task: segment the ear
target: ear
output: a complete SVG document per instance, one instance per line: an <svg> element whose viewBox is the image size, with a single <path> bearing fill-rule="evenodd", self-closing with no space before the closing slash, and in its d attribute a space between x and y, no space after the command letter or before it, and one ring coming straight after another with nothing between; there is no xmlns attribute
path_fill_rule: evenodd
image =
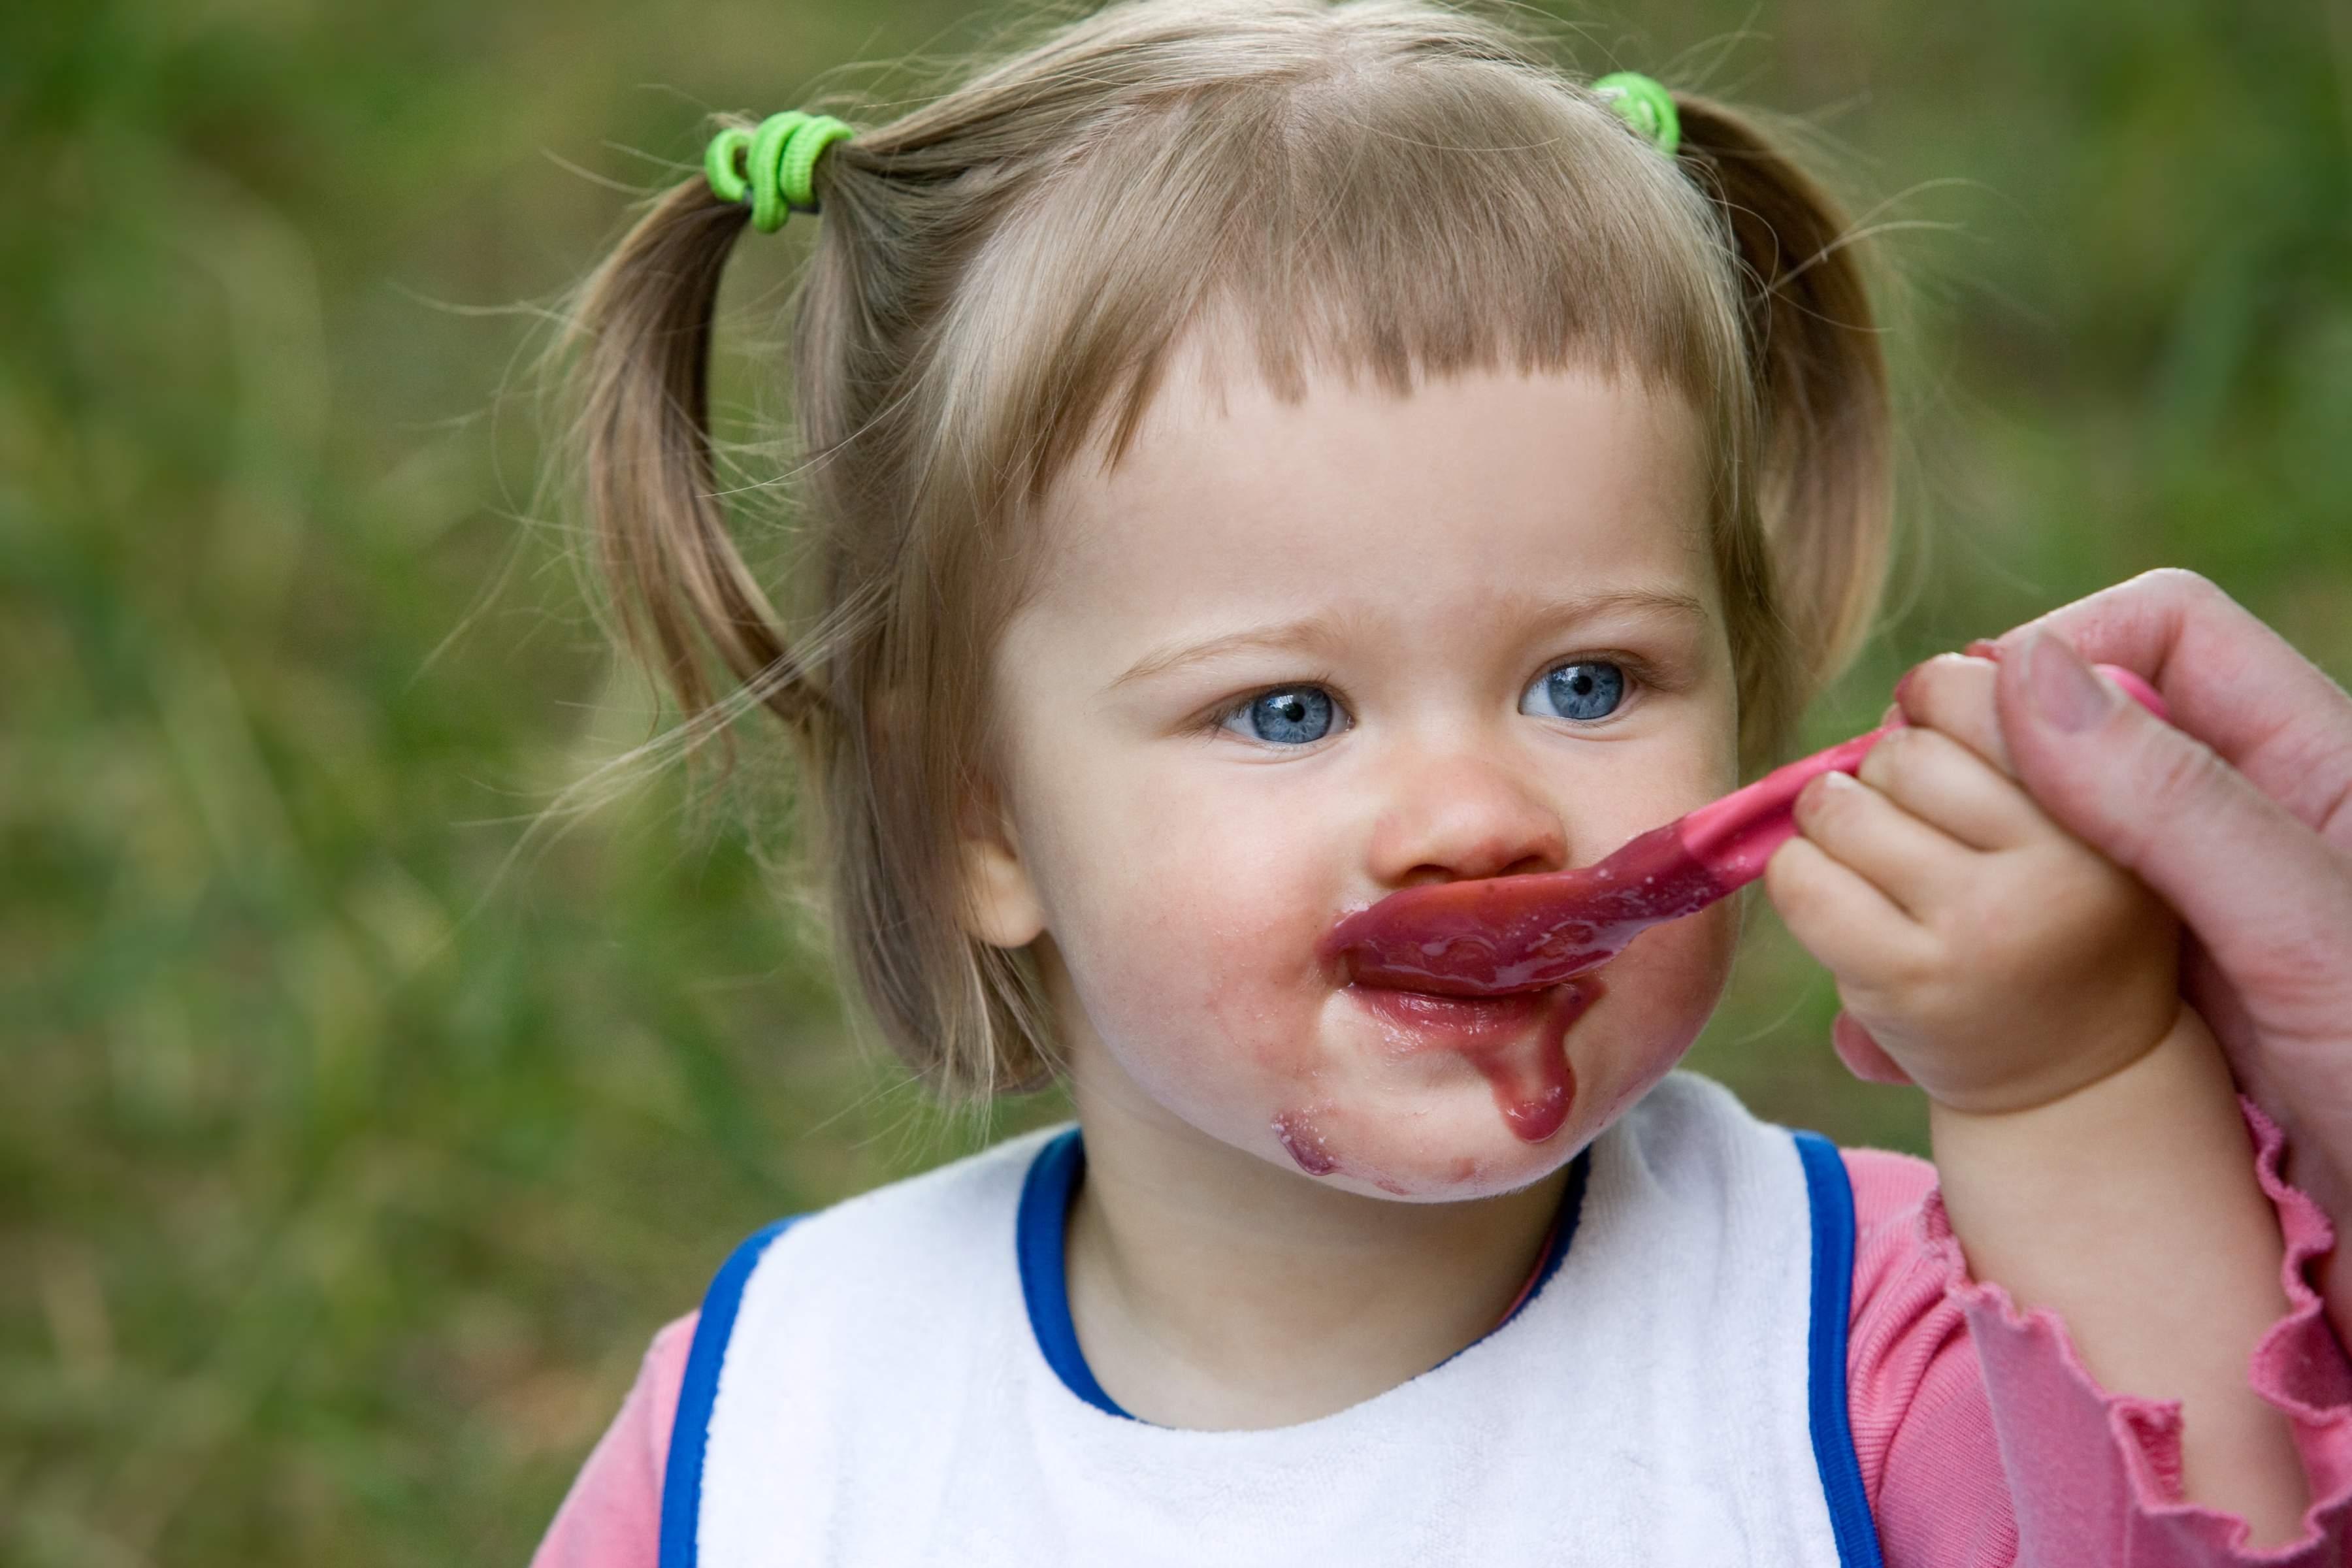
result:
<svg viewBox="0 0 2352 1568"><path fill-rule="evenodd" d="M1011 828L990 802L974 802L966 811L959 842L963 908L962 921L968 934L979 941L1003 949L1025 948L1045 931L1045 912Z"/></svg>

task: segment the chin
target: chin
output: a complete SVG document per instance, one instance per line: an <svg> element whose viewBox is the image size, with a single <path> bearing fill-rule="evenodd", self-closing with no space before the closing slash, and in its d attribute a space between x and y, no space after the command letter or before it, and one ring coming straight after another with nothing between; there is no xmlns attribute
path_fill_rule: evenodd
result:
<svg viewBox="0 0 2352 1568"><path fill-rule="evenodd" d="M1704 1014L1659 1031L1655 1008L1599 1005L1608 987L1591 980L1518 996L1471 1003L1395 991L1343 996L1345 1026L1336 1057L1293 1098L1271 1108L1258 1151L1307 1176L1346 1190L1420 1202L1467 1201L1517 1191L1555 1173L1672 1068L1696 1033Z"/></svg>
<svg viewBox="0 0 2352 1568"><path fill-rule="evenodd" d="M1601 1128L1580 1114L1571 1115L1538 1141L1517 1137L1497 1112L1483 1085L1370 1102L1356 1098L1344 1108L1329 1103L1286 1107L1268 1118L1272 1146L1258 1152L1307 1178L1343 1191L1402 1201L1436 1203L1476 1200L1519 1190L1555 1173L1579 1152Z"/></svg>

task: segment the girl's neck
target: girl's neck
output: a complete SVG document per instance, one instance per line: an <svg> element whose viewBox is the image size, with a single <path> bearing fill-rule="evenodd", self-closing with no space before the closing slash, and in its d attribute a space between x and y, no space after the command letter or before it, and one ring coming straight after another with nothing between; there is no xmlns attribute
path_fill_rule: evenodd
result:
<svg viewBox="0 0 2352 1568"><path fill-rule="evenodd" d="M1431 1368L1488 1333L1511 1308L1538 1263L1560 1200L1565 1173L1502 1197L1452 1204L1408 1204L1334 1190L1211 1138L1150 1101L1113 1066L1076 1073L1074 1087L1088 1153L1086 1174L1069 1215L1065 1268L1072 1316L1088 1366L1109 1396L1132 1414L1160 1425L1200 1429L1265 1428L1311 1420L1361 1402Z"/></svg>

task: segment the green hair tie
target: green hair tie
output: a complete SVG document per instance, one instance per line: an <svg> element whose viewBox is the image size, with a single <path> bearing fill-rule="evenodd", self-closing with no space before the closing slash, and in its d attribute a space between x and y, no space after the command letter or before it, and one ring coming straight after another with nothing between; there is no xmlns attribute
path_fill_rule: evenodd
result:
<svg viewBox="0 0 2352 1568"><path fill-rule="evenodd" d="M833 143L854 135L853 128L838 119L790 110L767 117L754 131L732 126L715 134L706 151L704 168L709 185L723 202L751 204L752 226L766 234L780 228L790 212L815 213L818 209L811 186L817 159Z"/></svg>
<svg viewBox="0 0 2352 1568"><path fill-rule="evenodd" d="M1671 92L1654 79L1635 72L1622 71L1606 76L1592 83L1592 90L1622 120L1668 156L1675 154L1680 142L1679 119Z"/></svg>

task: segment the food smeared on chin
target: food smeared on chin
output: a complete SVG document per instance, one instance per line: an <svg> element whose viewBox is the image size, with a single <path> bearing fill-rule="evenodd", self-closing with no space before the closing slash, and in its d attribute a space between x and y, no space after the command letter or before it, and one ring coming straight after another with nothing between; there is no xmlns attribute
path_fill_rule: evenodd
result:
<svg viewBox="0 0 2352 1568"><path fill-rule="evenodd" d="M1348 994L1411 1051L1449 1051L1459 1055L1486 1080L1496 1110L1514 1136L1525 1143L1541 1143L1558 1133L1570 1119L1577 1090L1577 1077L1565 1047L1567 1034L1603 993L1598 981L1584 979L1498 996L1462 996L1383 984L1356 984ZM1300 1168L1318 1176L1344 1165L1326 1139L1302 1137L1305 1122L1287 1110L1276 1118L1276 1132Z"/></svg>
<svg viewBox="0 0 2352 1568"><path fill-rule="evenodd" d="M1312 1176L1328 1175L1338 1169L1339 1163L1311 1116L1306 1111L1286 1110L1276 1114L1272 1124L1277 1139L1301 1171Z"/></svg>

